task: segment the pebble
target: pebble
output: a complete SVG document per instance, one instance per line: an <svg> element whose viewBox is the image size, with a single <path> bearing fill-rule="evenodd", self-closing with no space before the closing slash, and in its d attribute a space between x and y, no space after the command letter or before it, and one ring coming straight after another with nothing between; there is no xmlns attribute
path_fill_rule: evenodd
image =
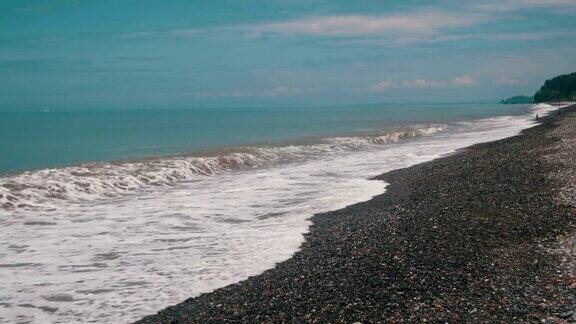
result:
<svg viewBox="0 0 576 324"><path fill-rule="evenodd" d="M546 157L563 150L575 149L576 144L555 133L559 125L576 130L575 106L562 109L567 113L541 118L541 124L524 131L518 136L494 142L476 145L452 155L405 169L393 171L377 177L389 183L386 193L347 208L313 216L310 230L301 248L291 259L278 264L275 268L243 281L185 301L142 319L138 323L269 322L440 322L535 322L570 318L574 311L558 312L575 306L576 292L563 280L567 262L561 262L561 256L550 249L560 235L572 237L576 223L576 210L568 198L558 199L567 184L573 184L576 193L576 164L568 156ZM552 176L559 173L567 180Z"/></svg>

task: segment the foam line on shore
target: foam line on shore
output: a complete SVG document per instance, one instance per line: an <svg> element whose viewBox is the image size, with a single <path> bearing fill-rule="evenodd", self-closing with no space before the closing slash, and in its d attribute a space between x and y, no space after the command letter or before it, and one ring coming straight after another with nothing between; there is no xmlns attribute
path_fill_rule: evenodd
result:
<svg viewBox="0 0 576 324"><path fill-rule="evenodd" d="M59 310L52 316L62 323L100 319L115 323L133 320L167 306L258 274L291 257L302 244L313 214L330 211L368 200L384 192L387 182L370 180L381 173L432 160L473 144L513 136L534 123L534 112L539 109L550 110L555 107L541 106L524 116L502 117L456 123L448 130L412 138L389 145L373 144L369 150L361 144L362 149L343 150L297 161L202 176L193 181L183 181L172 185L154 186L152 190L132 195L64 204L62 199L56 209L35 210L24 208L17 210L0 210L0 223L6 231L0 242L9 248L4 260L8 267L0 267L0 276L20 279L0 286L9 298L5 300L12 317L34 318L29 308L18 306L27 304ZM35 278L56 278L61 278L57 283L47 281L38 286ZM28 272L36 273L33 278L20 275ZM63 293L68 301L59 300ZM356 137L353 142L364 142Z"/></svg>
<svg viewBox="0 0 576 324"><path fill-rule="evenodd" d="M474 146L451 156L384 174L377 178L391 183L386 193L344 209L314 216L311 231L302 247L293 258L260 275L167 308L137 323L150 323L224 321L328 321L333 322L428 321L480 322L487 321L557 321L572 317L575 298L572 275L562 267L574 264L574 255L569 253L558 254L556 236L563 233L569 234L576 221L573 206L555 203L559 188L551 173L560 169L571 170L573 165L563 165L560 159L543 159L566 139L550 136L558 120L573 123L576 106L560 109L565 112L542 118L540 126L525 130L522 135Z"/></svg>

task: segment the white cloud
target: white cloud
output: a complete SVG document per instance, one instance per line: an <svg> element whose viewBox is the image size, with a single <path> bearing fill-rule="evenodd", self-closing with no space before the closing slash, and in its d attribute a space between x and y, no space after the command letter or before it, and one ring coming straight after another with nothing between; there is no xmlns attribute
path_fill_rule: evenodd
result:
<svg viewBox="0 0 576 324"><path fill-rule="evenodd" d="M461 27L467 27L475 25L485 18L475 14L453 13L438 11L422 11L417 13L398 14L383 16L359 15L345 15L307 18L281 22L273 22L254 25L245 27L245 32L251 32L264 34L269 33L285 35L339 36L368 36L388 34L434 34L443 29Z"/></svg>
<svg viewBox="0 0 576 324"><path fill-rule="evenodd" d="M576 6L576 3L572 0L510 0L507 2L513 3L519 5L545 6L549 7L554 6Z"/></svg>
<svg viewBox="0 0 576 324"><path fill-rule="evenodd" d="M503 0L505 1L500 0L496 2L492 2L481 4L475 5L476 8L484 11L495 12L507 12L527 8L561 8L576 7L576 1L572 0Z"/></svg>
<svg viewBox="0 0 576 324"><path fill-rule="evenodd" d="M238 90L218 92L198 92L194 93L194 96L204 98L269 98L284 97L300 95L304 92L297 88L290 87L286 86L278 86L272 89L254 90Z"/></svg>
<svg viewBox="0 0 576 324"><path fill-rule="evenodd" d="M527 32L505 33L492 34L476 35L480 39L488 40L505 41L530 41L546 39L563 38L569 37L570 38L574 38L575 34L570 31L560 31L556 31L538 32Z"/></svg>
<svg viewBox="0 0 576 324"><path fill-rule="evenodd" d="M392 80L384 80L370 86L370 90L374 92L382 92L398 87Z"/></svg>
<svg viewBox="0 0 576 324"><path fill-rule="evenodd" d="M149 38L156 36L156 33L153 31L139 31L137 32L123 33L116 36L116 38L124 40L140 39Z"/></svg>
<svg viewBox="0 0 576 324"><path fill-rule="evenodd" d="M215 31L216 29L193 28L189 29L185 29L163 30L145 30L133 32L123 33L116 35L116 39L125 40L135 40L156 38L175 37L191 37L202 34L207 33L211 31Z"/></svg>
<svg viewBox="0 0 576 324"><path fill-rule="evenodd" d="M253 40L261 38L263 36L262 32L256 31L245 31L247 32L242 32L241 35L244 38L249 40Z"/></svg>
<svg viewBox="0 0 576 324"><path fill-rule="evenodd" d="M246 40L253 40L272 35L293 36L322 36L328 45L364 45L403 46L422 43L436 43L456 41L468 39L507 40L527 41L549 37L560 37L571 36L569 31L556 31L547 35L543 32L529 33L472 33L464 28L476 26L483 23L505 19L516 19L520 18L506 13L527 8L566 10L570 8L576 9L576 0L489 0L462 5L451 10L422 9L418 11L394 13L385 15L360 14L356 15L332 15L309 17L280 21L273 21L242 25L233 24L199 28L167 30L151 30L120 34L117 39L141 39L159 37L191 37L212 33L235 33ZM334 36L348 36L335 39Z"/></svg>
<svg viewBox="0 0 576 324"><path fill-rule="evenodd" d="M477 86L477 83L475 79L471 77L466 75L461 75L463 76L458 76L453 79L451 84L455 87L460 87L458 88L465 87L473 87Z"/></svg>
<svg viewBox="0 0 576 324"><path fill-rule="evenodd" d="M392 80L391 79L383 80L370 86L369 90L373 92L383 92L394 88L411 89L443 89L451 87L456 88L471 87L475 87L478 85L476 81L473 77L466 75L458 76L449 81L437 80L430 80L422 78L419 78L411 80L404 80L399 84Z"/></svg>
<svg viewBox="0 0 576 324"><path fill-rule="evenodd" d="M271 97L288 96L292 96L301 94L303 92L299 89L285 86L279 86L275 88L270 90L264 91L263 94L265 96Z"/></svg>
<svg viewBox="0 0 576 324"><path fill-rule="evenodd" d="M503 76L505 77L500 77L495 83L496 85L513 86L525 85L528 82L524 81L515 79L507 77Z"/></svg>
<svg viewBox="0 0 576 324"><path fill-rule="evenodd" d="M462 41L467 40L500 41L514 41L523 42L547 39L547 40L561 38L575 38L576 34L570 31L556 30L551 31L533 32L487 33L456 33L446 34L424 35L411 35L392 37L376 37L337 39L329 39L322 42L323 44L341 46L369 45L374 46L391 46L398 47L416 44L433 44Z"/></svg>
<svg viewBox="0 0 576 324"><path fill-rule="evenodd" d="M404 87L409 88L418 88L423 89L438 88L442 88L446 87L446 82L442 81L437 81L422 79L418 78L420 79L411 80L407 80L403 82Z"/></svg>

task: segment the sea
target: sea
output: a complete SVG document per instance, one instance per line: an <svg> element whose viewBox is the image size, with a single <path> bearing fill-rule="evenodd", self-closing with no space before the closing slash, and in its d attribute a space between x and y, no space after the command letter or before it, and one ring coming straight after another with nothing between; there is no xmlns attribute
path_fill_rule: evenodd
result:
<svg viewBox="0 0 576 324"><path fill-rule="evenodd" d="M533 125L537 114L541 116L557 108L549 105L505 105L487 104L372 104L324 107L217 108L93 110L48 108L37 110L0 110L0 323L127 323L189 298L256 275L291 257L303 241L313 215L365 201L385 192L387 183L371 179L382 173L439 158L471 145L513 136Z"/></svg>

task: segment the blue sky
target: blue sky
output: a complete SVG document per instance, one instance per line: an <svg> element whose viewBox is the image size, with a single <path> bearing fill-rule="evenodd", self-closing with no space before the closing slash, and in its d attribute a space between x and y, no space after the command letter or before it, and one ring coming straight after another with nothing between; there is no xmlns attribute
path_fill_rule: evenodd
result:
<svg viewBox="0 0 576 324"><path fill-rule="evenodd" d="M3 0L0 5L0 108L87 107L109 108L140 107L333 105L369 102L454 102L489 101L518 94L532 94L546 78L559 74L576 71L576 0L422 1L230 0L200 1L152 0L147 1Z"/></svg>

